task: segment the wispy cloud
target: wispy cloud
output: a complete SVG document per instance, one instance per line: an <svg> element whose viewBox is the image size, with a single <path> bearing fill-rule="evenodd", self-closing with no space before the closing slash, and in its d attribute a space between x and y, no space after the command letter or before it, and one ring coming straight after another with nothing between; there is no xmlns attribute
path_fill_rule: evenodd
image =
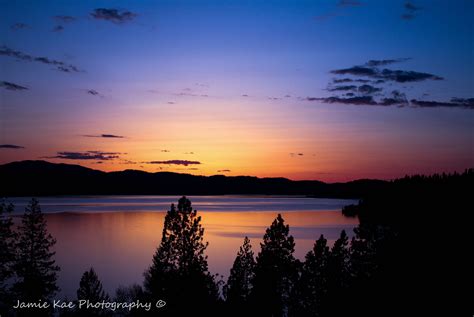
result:
<svg viewBox="0 0 474 317"><path fill-rule="evenodd" d="M132 21L132 20L136 18L137 14L127 10L122 10L111 8L96 8L90 15L95 19L108 21L117 24L121 24Z"/></svg>
<svg viewBox="0 0 474 317"><path fill-rule="evenodd" d="M4 45L0 47L0 56L6 56L14 58L24 61L29 62L36 62L44 64L51 65L55 66L59 71L66 72L81 72L76 66L58 60L50 59L46 57L36 57L20 51L14 50Z"/></svg>
<svg viewBox="0 0 474 317"><path fill-rule="evenodd" d="M229 169L220 169L222 170L217 170L217 172L222 173L227 173L232 171Z"/></svg>
<svg viewBox="0 0 474 317"><path fill-rule="evenodd" d="M117 135L111 134L100 134L96 135L83 135L84 137L97 138L119 138L121 139L126 137L124 136Z"/></svg>
<svg viewBox="0 0 474 317"><path fill-rule="evenodd" d="M25 147L17 145L9 144L0 144L0 149L24 149Z"/></svg>
<svg viewBox="0 0 474 317"><path fill-rule="evenodd" d="M52 32L61 32L65 29L64 28L62 25L59 25L55 26L52 30Z"/></svg>
<svg viewBox="0 0 474 317"><path fill-rule="evenodd" d="M64 151L62 152L57 152L57 156L45 157L48 158L54 158L72 160L90 160L105 161L117 159L124 153L114 152L90 151L80 152L72 152Z"/></svg>
<svg viewBox="0 0 474 317"><path fill-rule="evenodd" d="M458 108L474 109L474 98L470 98L466 99L462 98L452 98L450 102L438 101L425 101L413 99L411 100L410 101L413 106L423 108L435 108L439 107Z"/></svg>
<svg viewBox="0 0 474 317"><path fill-rule="evenodd" d="M404 20L411 20L415 18L416 16L416 12L422 9L422 8L415 5L411 2L410 1L406 1L403 7L405 12L401 15L401 18Z"/></svg>
<svg viewBox="0 0 474 317"><path fill-rule="evenodd" d="M27 24L19 22L20 23L16 23L10 26L10 29L14 31L16 31L30 28L31 27Z"/></svg>
<svg viewBox="0 0 474 317"><path fill-rule="evenodd" d="M198 161L182 160L167 160L165 161L153 161L145 162L143 163L150 164L154 164L173 165L181 165L185 166L192 165L198 165L202 164L202 163Z"/></svg>
<svg viewBox="0 0 474 317"><path fill-rule="evenodd" d="M18 91L27 90L30 88L13 83L5 81L0 81L0 87L2 87L8 90Z"/></svg>
<svg viewBox="0 0 474 317"><path fill-rule="evenodd" d="M77 19L75 17L67 15L57 15L52 17L53 19L54 20L59 23L71 23L76 21Z"/></svg>

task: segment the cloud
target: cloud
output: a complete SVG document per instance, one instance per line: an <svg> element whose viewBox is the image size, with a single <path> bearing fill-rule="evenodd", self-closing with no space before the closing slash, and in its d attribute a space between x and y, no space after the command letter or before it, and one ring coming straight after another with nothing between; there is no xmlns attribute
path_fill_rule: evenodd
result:
<svg viewBox="0 0 474 317"><path fill-rule="evenodd" d="M90 160L105 161L112 160L120 158L120 154L124 153L114 152L91 151L79 152L69 152L65 151L63 152L57 152L57 156L47 157L45 158L55 158L73 160Z"/></svg>
<svg viewBox="0 0 474 317"><path fill-rule="evenodd" d="M55 66L59 70L65 72L80 72L80 70L75 66L58 60L50 59L46 57L37 57L18 51L12 49L4 45L0 47L0 55L16 58L16 59L28 62L36 62Z"/></svg>
<svg viewBox="0 0 474 317"><path fill-rule="evenodd" d="M153 161L145 162L143 163L150 164L154 164L173 165L181 165L185 166L192 165L199 165L202 163L198 161L180 160L168 160L166 161Z"/></svg>
<svg viewBox="0 0 474 317"><path fill-rule="evenodd" d="M170 101L168 101L167 104L174 105L175 103L176 102Z"/></svg>
<svg viewBox="0 0 474 317"><path fill-rule="evenodd" d="M358 96L346 98L342 97L333 96L331 97L325 97L321 98L313 97L307 97L306 100L309 101L320 101L324 103L330 103L328 104L337 103L343 104L362 105L378 105L378 103L374 100L372 96Z"/></svg>
<svg viewBox="0 0 474 317"><path fill-rule="evenodd" d="M76 18L72 16L64 15L57 15L52 17L56 22L61 23L71 23L76 21Z"/></svg>
<svg viewBox="0 0 474 317"><path fill-rule="evenodd" d="M116 135L112 134L101 134L97 135L83 135L84 137L97 138L125 138L125 136Z"/></svg>
<svg viewBox="0 0 474 317"><path fill-rule="evenodd" d="M126 10L122 10L110 8L109 9L105 8L96 8L90 15L95 19L108 21L117 24L121 24L132 21L137 15L137 14Z"/></svg>
<svg viewBox="0 0 474 317"><path fill-rule="evenodd" d="M399 59L394 59L376 60L369 60L365 65L372 67L385 66L390 64L404 62L410 60L410 58L397 58Z"/></svg>
<svg viewBox="0 0 474 317"><path fill-rule="evenodd" d="M0 144L0 149L24 149L25 147L17 145L9 144Z"/></svg>
<svg viewBox="0 0 474 317"><path fill-rule="evenodd" d="M373 94L377 92L383 91L382 90L382 88L375 87L367 84L365 84L358 87L358 91L363 94L369 94L367 95Z"/></svg>
<svg viewBox="0 0 474 317"><path fill-rule="evenodd" d="M405 1L404 7L407 11L414 12L422 9L423 8L419 7L416 6L412 3L408 1L406 3Z"/></svg>
<svg viewBox="0 0 474 317"><path fill-rule="evenodd" d="M195 153L193 152L186 152L183 154L192 155Z"/></svg>
<svg viewBox="0 0 474 317"><path fill-rule="evenodd" d="M361 6L362 4L361 2L353 0L340 0L337 5L340 7L346 7Z"/></svg>
<svg viewBox="0 0 474 317"><path fill-rule="evenodd" d="M331 73L339 75L344 75L349 74L347 75L362 76L375 77L377 74L377 70L373 68L369 67L361 66L354 66L352 67L343 69L333 70L332 69Z"/></svg>
<svg viewBox="0 0 474 317"><path fill-rule="evenodd" d="M88 90L87 91L88 94L96 96L99 95L99 92L95 91L97 90L90 89Z"/></svg>
<svg viewBox="0 0 474 317"><path fill-rule="evenodd" d="M304 156L304 153L289 153L289 154L291 157L300 156Z"/></svg>
<svg viewBox="0 0 474 317"><path fill-rule="evenodd" d="M162 149L161 152L167 153L171 152L170 151L166 149Z"/></svg>
<svg viewBox="0 0 474 317"><path fill-rule="evenodd" d="M443 80L443 78L439 76L428 73L413 71L384 69L380 69L375 66L385 65L409 59L403 57L403 59L391 60L372 60L368 62L363 66L355 66L347 68L332 70L330 73L338 75L350 75L360 77L367 77L377 79L378 82L382 83L386 81L392 81L401 83L422 81L427 80ZM343 78L342 81L348 82L349 78ZM334 82L339 79L335 79Z"/></svg>
<svg viewBox="0 0 474 317"><path fill-rule="evenodd" d="M52 30L52 32L61 32L65 29L64 28L62 25L59 25L55 26Z"/></svg>
<svg viewBox="0 0 474 317"><path fill-rule="evenodd" d="M423 101L414 99L410 100L411 104L416 107L425 108L435 108L439 107L458 108L462 108L474 110L474 98L462 99L464 98L452 98L450 102L438 101Z"/></svg>
<svg viewBox="0 0 474 317"><path fill-rule="evenodd" d="M24 23L16 23L10 26L10 28L11 30L16 31L30 28L30 26Z"/></svg>
<svg viewBox="0 0 474 317"><path fill-rule="evenodd" d="M217 170L218 173L224 173L231 172L231 170L229 169L220 169L222 170Z"/></svg>
<svg viewBox="0 0 474 317"><path fill-rule="evenodd" d="M0 81L0 87L2 87L8 90L19 91L24 90L28 90L29 88L13 83L5 81Z"/></svg>
<svg viewBox="0 0 474 317"><path fill-rule="evenodd" d="M356 90L357 88L357 86L353 85L346 85L344 86L337 86L329 88L327 90L332 92L335 91L347 91Z"/></svg>
<svg viewBox="0 0 474 317"><path fill-rule="evenodd" d="M398 91L399 90L393 90L390 97L386 97L382 99L379 103L380 105L387 106L397 105L402 107L403 106L407 106L408 102L407 98L405 94Z"/></svg>
<svg viewBox="0 0 474 317"><path fill-rule="evenodd" d="M249 95L247 94L243 94L240 96L245 97L249 97Z"/></svg>
<svg viewBox="0 0 474 317"><path fill-rule="evenodd" d="M412 3L413 2L407 1L404 3L404 7L405 13L402 14L401 17L404 20L411 20L415 18L416 17L415 13L423 8L416 6Z"/></svg>

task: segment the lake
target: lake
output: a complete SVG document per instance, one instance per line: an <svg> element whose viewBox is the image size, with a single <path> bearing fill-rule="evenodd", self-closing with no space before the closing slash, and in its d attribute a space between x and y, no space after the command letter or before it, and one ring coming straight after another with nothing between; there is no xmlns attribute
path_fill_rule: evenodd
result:
<svg viewBox="0 0 474 317"><path fill-rule="evenodd" d="M106 291L113 296L116 288L120 285L129 285L133 283L142 283L144 270L151 264L152 257L161 239L164 217L171 204L177 204L178 196L77 196L73 197L43 197L38 199L48 222L48 231L58 240L55 247L57 264L61 267L58 283L61 289L58 299L66 296L70 299L75 299L80 278L83 272L93 266L102 282ZM209 268L212 273L217 273L227 279L232 264L245 236L249 236L256 256L260 248L260 243L267 227L271 224L277 214L281 213L286 223L290 225L290 234L294 236L296 244L295 256L300 259L309 251L320 234L324 234L331 245L343 229L351 236L352 230L358 223L357 218L348 218L342 215L341 208L356 201L336 199L321 199L301 197L263 196L189 196L194 208L202 218L202 224L205 229L204 240L210 242L207 251ZM13 198L8 200L16 205L15 215L20 216L29 198Z"/></svg>

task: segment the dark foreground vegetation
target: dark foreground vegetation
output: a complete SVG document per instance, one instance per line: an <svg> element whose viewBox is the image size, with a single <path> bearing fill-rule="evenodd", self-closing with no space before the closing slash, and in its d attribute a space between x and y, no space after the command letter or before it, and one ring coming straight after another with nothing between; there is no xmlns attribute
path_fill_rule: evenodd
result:
<svg viewBox="0 0 474 317"><path fill-rule="evenodd" d="M63 316L189 316L429 316L434 315L454 316L462 309L472 315L471 269L468 265L473 246L463 241L462 223L470 219L474 171L469 170L462 174L407 177L391 182L385 187L364 196L358 205L345 207L343 211L346 215L359 217L361 223L355 230L355 236L350 240L343 230L334 245L329 246L324 236L317 237L313 249L309 251L302 262L293 256L295 244L288 225L279 214L267 229L258 252L254 253L249 239L245 236L226 283L209 272L205 252L207 246L200 217L185 197L180 198L177 206L172 205L165 218L161 242L144 274L144 284L118 288L115 294L109 295L104 292L99 278L93 268L85 272L78 284L76 304L81 300L87 299L92 302L153 302L151 311L120 309L113 311L106 309L63 309L55 312ZM58 271L51 248L56 241L47 233L46 223L36 200L32 200L25 213L19 226L14 231L10 212L13 206L3 203L0 207L0 316L31 316L52 315L52 309L11 309L16 301L51 301L58 290L56 283ZM154 307L159 299L167 303L161 308Z"/></svg>

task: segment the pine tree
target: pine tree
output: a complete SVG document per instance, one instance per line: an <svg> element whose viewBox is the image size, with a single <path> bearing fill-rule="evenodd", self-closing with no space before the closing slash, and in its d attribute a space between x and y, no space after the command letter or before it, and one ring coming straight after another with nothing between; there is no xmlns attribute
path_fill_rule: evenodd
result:
<svg viewBox="0 0 474 317"><path fill-rule="evenodd" d="M319 239L315 242L313 249L307 253L298 284L297 291L293 296L296 301L293 307L293 315L298 316L320 316L321 308L327 293L327 277L328 263L330 252L327 241L322 234Z"/></svg>
<svg viewBox="0 0 474 317"><path fill-rule="evenodd" d="M13 268L15 257L15 241L16 235L14 231L12 230L13 222L11 215L14 209L13 204L6 204L4 201L0 203L0 315L5 315L11 305L12 299L8 284L9 280L13 277L14 273Z"/></svg>
<svg viewBox="0 0 474 317"><path fill-rule="evenodd" d="M80 282L80 286L77 292L77 300L88 300L92 303L100 302L109 300L109 296L104 292L102 284L97 275L94 269L91 267L88 271L84 272L81 278ZM107 315L108 312L106 310L98 309L86 309L84 305L81 310L78 310L78 316L102 316Z"/></svg>
<svg viewBox="0 0 474 317"><path fill-rule="evenodd" d="M201 217L197 215L197 211L192 209L191 202L185 196L179 200L177 210L173 203L165 218L161 242L154 256L152 265L145 273L144 287L149 296L156 300L161 299L167 302L165 309L161 309L159 313L182 314L196 310L195 304L205 308L214 307L218 299L218 286L215 281L215 277L209 273L207 259L204 253L209 243L203 243L204 229L201 224ZM183 305L181 300L186 297L187 304Z"/></svg>
<svg viewBox="0 0 474 317"><path fill-rule="evenodd" d="M243 245L241 246L236 258L230 271L230 275L224 288L224 292L228 309L234 315L243 315L246 309L252 287L252 281L254 277L255 261L249 238L245 237Z"/></svg>
<svg viewBox="0 0 474 317"><path fill-rule="evenodd" d="M261 250L257 257L256 262L255 275L251 297L254 309L257 309L259 316L287 316L290 301L290 295L293 291L294 286L297 279L299 262L293 256L295 244L294 239L289 233L289 226L284 224L284 220L279 213L277 217L273 222L271 226L267 228L261 244Z"/></svg>
<svg viewBox="0 0 474 317"><path fill-rule="evenodd" d="M47 301L60 289L56 286L57 274L60 269L55 263L54 257L55 252L50 249L55 245L56 241L47 231L47 224L37 200L33 199L25 209L21 224L18 228L19 234L18 240L16 246L18 253L17 260L14 266L15 271L17 275L17 281L14 286L14 289L18 299L28 302Z"/></svg>

